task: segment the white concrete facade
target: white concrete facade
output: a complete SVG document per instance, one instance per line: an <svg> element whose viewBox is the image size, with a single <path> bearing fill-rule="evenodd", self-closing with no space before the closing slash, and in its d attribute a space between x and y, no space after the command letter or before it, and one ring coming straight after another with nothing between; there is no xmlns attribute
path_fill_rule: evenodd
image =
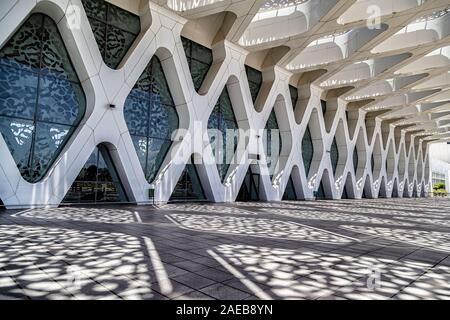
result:
<svg viewBox="0 0 450 320"><path fill-rule="evenodd" d="M102 143L108 146L126 192L131 201L141 204L150 203L148 191L152 186L146 180L124 119L123 106L128 95L144 69L155 54L160 58L179 114L181 138L177 138L160 170L155 186L155 199L160 202L168 201L184 167L192 155L204 161L196 166L208 200L215 202L231 202L235 200L249 166L254 166L261 174L260 198L266 201L280 201L291 175L299 199L312 199L322 180L327 198L340 199L345 185L350 198L361 198L364 190L367 197L411 196L431 189L427 148L429 141L448 139L450 89L448 91L450 66L449 33L450 15L443 15L422 28L428 32L402 30L422 15L446 8L450 3L446 1L346 1L326 1L326 6L313 6L314 0L295 6L305 16L315 17L287 34L282 32L283 22L276 28L268 28L276 34L258 41L253 39L261 21L252 21L264 1L165 1L110 1L141 15L142 32L117 70L113 70L105 65L86 16L82 8L80 28L69 28L74 6L83 8L80 0L6 0L0 2L0 47L4 44L33 11L45 13L56 21L87 96L87 110L83 120L44 179L32 185L23 179L4 140L0 134L0 198L7 207L58 206L95 147ZM206 131L209 116L225 85L229 91L235 115L241 129L263 130L273 108L282 133L283 147L275 175L271 182L264 160L256 163L248 157L263 149L261 139L251 133L247 140L240 136L240 157L230 167L225 185L220 180ZM195 91L181 40L182 34L211 47L214 55L214 62L199 92ZM245 69L246 62L263 71L264 84L254 105L252 101ZM382 7L381 29L367 29L365 20L349 13L364 11L364 5L378 4ZM305 173L302 156L302 138L309 124L314 146L314 155L309 175ZM337 169L334 176L329 151L335 135L340 153ZM216 28L206 28L209 16L219 17L223 12L231 12L234 16L221 16L221 25ZM292 105L289 92L289 83L300 89L297 106ZM351 29L332 44L315 40ZM356 173L353 166L353 149L358 149L358 163ZM327 113L322 114L320 99L328 101ZM375 166L372 174L371 163L373 154ZM202 126L203 134L199 136L197 128ZM211 36L206 33L218 30Z"/></svg>

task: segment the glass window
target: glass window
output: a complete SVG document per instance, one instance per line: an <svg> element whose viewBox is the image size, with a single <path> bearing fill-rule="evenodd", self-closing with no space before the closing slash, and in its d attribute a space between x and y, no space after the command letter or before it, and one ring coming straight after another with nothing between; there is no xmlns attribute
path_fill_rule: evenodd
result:
<svg viewBox="0 0 450 320"><path fill-rule="evenodd" d="M182 37L182 42L191 74L194 84L195 89L197 92L200 88L212 64L213 60L212 50L186 38Z"/></svg>
<svg viewBox="0 0 450 320"><path fill-rule="evenodd" d="M327 102L325 100L321 100L321 104L322 114L325 115L327 108Z"/></svg>
<svg viewBox="0 0 450 320"><path fill-rule="evenodd" d="M169 201L205 201L206 199L198 174L197 170L194 163L194 159L191 158L190 162L186 164L181 176L173 192Z"/></svg>
<svg viewBox="0 0 450 320"><path fill-rule="evenodd" d="M232 107L227 88L225 87L208 121L208 130L211 144L214 156L215 156L219 174L223 182L226 176L237 147L238 142L236 138L238 133L238 126ZM218 146L220 138L222 139L222 146Z"/></svg>
<svg viewBox="0 0 450 320"><path fill-rule="evenodd" d="M261 72L257 70L246 65L245 67L249 84L251 94L253 102L257 101L256 100L262 85L263 81L263 77Z"/></svg>
<svg viewBox="0 0 450 320"><path fill-rule="evenodd" d="M298 100L298 89L295 87L291 85L289 85L290 96L291 96L292 107L295 108Z"/></svg>
<svg viewBox="0 0 450 320"><path fill-rule="evenodd" d="M283 200L297 200L297 198L293 181L291 176L290 175L283 197Z"/></svg>
<svg viewBox="0 0 450 320"><path fill-rule="evenodd" d="M112 160L106 147L102 145L98 145L95 149L84 166L73 184L64 198L63 203L110 203L129 202L123 188Z"/></svg>
<svg viewBox="0 0 450 320"><path fill-rule="evenodd" d="M357 148L355 146L353 153L353 163L355 174L356 174L358 166L358 161L359 161Z"/></svg>
<svg viewBox="0 0 450 320"><path fill-rule="evenodd" d="M178 129L179 125L179 119L160 60L155 55L149 64L130 93L125 103L124 110L125 119L137 153L143 170L148 181L152 182L155 178L172 144L171 136L174 131Z"/></svg>
<svg viewBox="0 0 450 320"><path fill-rule="evenodd" d="M86 99L81 85L55 22L50 18L42 14L33 14L19 29L0 51L0 130L24 179L31 183L36 183L44 177L84 115L86 106Z"/></svg>
<svg viewBox="0 0 450 320"><path fill-rule="evenodd" d="M331 146L330 153L331 161L334 175L336 173L339 157L339 150L337 144L336 138L334 138Z"/></svg>
<svg viewBox="0 0 450 320"><path fill-rule="evenodd" d="M279 157L281 153L282 146L281 135L276 117L275 111L273 109L266 124L265 131L266 136L265 151L266 149L267 164L271 178L273 177Z"/></svg>
<svg viewBox="0 0 450 320"><path fill-rule="evenodd" d="M308 176L313 157L314 151L311 135L309 128L308 126L303 137L302 144L302 154L305 170L306 176Z"/></svg>
<svg viewBox="0 0 450 320"><path fill-rule="evenodd" d="M103 0L82 0L83 5L101 53L103 59L108 66L113 69L117 68L127 53L141 31L140 17Z"/></svg>

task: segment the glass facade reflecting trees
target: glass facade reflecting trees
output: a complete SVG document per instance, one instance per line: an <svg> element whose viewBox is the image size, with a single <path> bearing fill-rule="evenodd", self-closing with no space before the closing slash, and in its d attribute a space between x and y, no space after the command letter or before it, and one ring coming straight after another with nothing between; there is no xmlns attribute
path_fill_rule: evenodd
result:
<svg viewBox="0 0 450 320"><path fill-rule="evenodd" d="M257 70L246 65L245 67L249 85L252 98L253 102L257 101L256 100L262 85L263 81L263 77L261 72Z"/></svg>
<svg viewBox="0 0 450 320"><path fill-rule="evenodd" d="M235 118L231 102L227 88L225 87L216 104L208 121L208 129L212 150L215 157L219 174L223 183L224 179L225 180L228 170L238 145L238 124ZM222 143L221 147L218 146Z"/></svg>
<svg viewBox="0 0 450 320"><path fill-rule="evenodd" d="M303 137L302 144L302 154L305 170L306 176L308 176L314 153L314 149L310 131L308 126Z"/></svg>
<svg viewBox="0 0 450 320"><path fill-rule="evenodd" d="M62 203L96 203L127 202L128 200L122 186L116 170L108 151L104 145L98 145L91 155L65 197Z"/></svg>
<svg viewBox="0 0 450 320"><path fill-rule="evenodd" d="M334 175L336 172L337 167L339 158L339 150L337 144L336 138L334 138L331 146L330 153L331 160L333 172Z"/></svg>
<svg viewBox="0 0 450 320"><path fill-rule="evenodd" d="M282 146L281 135L276 117L275 111L273 109L265 126L266 142L265 148L266 152L267 164L271 178L273 177L279 157L281 153Z"/></svg>
<svg viewBox="0 0 450 320"><path fill-rule="evenodd" d="M142 167L147 180L151 182L154 180L172 144L171 136L174 131L178 129L179 125L179 119L160 60L155 55L149 64L142 74L129 95L125 103L124 110L125 119Z"/></svg>
<svg viewBox="0 0 450 320"><path fill-rule="evenodd" d="M0 51L0 131L10 150L19 170L26 181L33 183L40 181L46 174L84 115L86 107L86 99L79 80L56 24L52 19L42 14L33 14L19 29Z"/></svg>
<svg viewBox="0 0 450 320"><path fill-rule="evenodd" d="M212 50L186 38L182 37L182 42L191 74L196 92L199 90L211 66L213 61L213 57Z"/></svg>
<svg viewBox="0 0 450 320"><path fill-rule="evenodd" d="M115 69L119 66L121 62L135 41L141 30L140 17L103 0L82 0L83 5L104 61L110 68Z"/></svg>

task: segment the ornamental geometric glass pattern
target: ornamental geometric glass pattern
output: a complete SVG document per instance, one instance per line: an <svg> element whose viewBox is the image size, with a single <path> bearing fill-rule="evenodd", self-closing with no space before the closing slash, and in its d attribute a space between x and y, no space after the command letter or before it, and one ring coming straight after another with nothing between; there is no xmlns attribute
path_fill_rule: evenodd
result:
<svg viewBox="0 0 450 320"><path fill-rule="evenodd" d="M145 175L148 182L152 182L159 170L172 144L171 136L174 131L178 129L179 123L179 119L160 60L154 56L127 97L124 108L124 115L132 140Z"/></svg>
<svg viewBox="0 0 450 320"><path fill-rule="evenodd" d="M107 2L103 0L82 0L83 5L103 59L107 66L115 70L120 64L123 59L141 31L140 17Z"/></svg>
<svg viewBox="0 0 450 320"><path fill-rule="evenodd" d="M208 132L210 137L210 141L213 153L216 160L218 170L222 182L224 181L238 144L238 125L234 115L233 109L227 88L225 87L220 96L218 101L213 110L208 121ZM222 140L222 147L219 146L220 140Z"/></svg>
<svg viewBox="0 0 450 320"><path fill-rule="evenodd" d="M86 100L79 80L56 24L51 18L42 14L33 14L28 19L2 48L0 52L0 131L10 150L12 155L23 178L30 183L36 183L44 177L84 115L86 106Z"/></svg>
<svg viewBox="0 0 450 320"><path fill-rule="evenodd" d="M195 89L197 92L200 88L212 64L213 60L212 50L184 37L181 37L186 56L191 74L194 84Z"/></svg>

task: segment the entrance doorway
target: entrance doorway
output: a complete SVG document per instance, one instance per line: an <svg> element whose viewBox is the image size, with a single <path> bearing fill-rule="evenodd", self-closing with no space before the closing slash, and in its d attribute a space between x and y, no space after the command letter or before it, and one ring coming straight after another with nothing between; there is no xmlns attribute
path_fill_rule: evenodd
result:
<svg viewBox="0 0 450 320"><path fill-rule="evenodd" d="M260 179L260 174L253 172L250 166L247 172L240 190L237 197L236 201L246 202L253 201L259 201L260 199L259 195Z"/></svg>

